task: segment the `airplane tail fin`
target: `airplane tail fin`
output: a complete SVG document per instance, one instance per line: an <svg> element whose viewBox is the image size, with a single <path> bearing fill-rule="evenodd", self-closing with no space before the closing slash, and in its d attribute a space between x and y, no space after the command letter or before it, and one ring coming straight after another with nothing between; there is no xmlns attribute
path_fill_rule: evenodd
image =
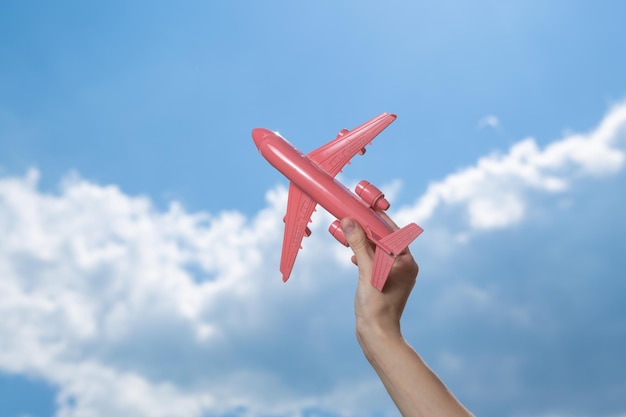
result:
<svg viewBox="0 0 626 417"><path fill-rule="evenodd" d="M371 284L380 291L383 289L396 257L402 253L410 243L422 233L423 229L414 223L412 223L404 227L383 238L376 247L372 275L371 280Z"/></svg>

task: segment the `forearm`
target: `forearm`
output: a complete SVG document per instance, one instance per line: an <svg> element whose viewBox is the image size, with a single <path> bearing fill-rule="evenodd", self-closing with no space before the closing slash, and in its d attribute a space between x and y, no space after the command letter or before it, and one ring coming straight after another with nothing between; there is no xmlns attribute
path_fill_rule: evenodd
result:
<svg viewBox="0 0 626 417"><path fill-rule="evenodd" d="M366 328L357 327L357 336L366 357L376 371L391 397L404 417L419 417L452 416L467 417L471 415L457 400L441 381L430 369L415 351L404 339L398 330L386 331L370 326Z"/></svg>

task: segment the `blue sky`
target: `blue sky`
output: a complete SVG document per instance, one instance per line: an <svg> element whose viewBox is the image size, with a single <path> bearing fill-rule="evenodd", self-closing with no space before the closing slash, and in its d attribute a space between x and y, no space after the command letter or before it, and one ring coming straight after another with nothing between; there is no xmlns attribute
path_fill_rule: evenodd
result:
<svg viewBox="0 0 626 417"><path fill-rule="evenodd" d="M389 193L394 217L404 224L415 220L426 230L411 247L420 265L420 276L403 321L405 336L475 415L523 417L617 417L626 415L626 320L624 271L626 179L626 57L623 52L625 6L616 1L336 2L68 2L42 3L14 1L0 5L0 415L9 417L138 416L391 416L398 415L354 339L352 301L356 276L347 252L328 236L329 215L318 212L288 284L281 283L278 265L287 182L259 156L249 134L255 126L278 130L305 153L332 139L341 128L352 128L385 110L399 117L340 177L349 186L366 178Z"/></svg>

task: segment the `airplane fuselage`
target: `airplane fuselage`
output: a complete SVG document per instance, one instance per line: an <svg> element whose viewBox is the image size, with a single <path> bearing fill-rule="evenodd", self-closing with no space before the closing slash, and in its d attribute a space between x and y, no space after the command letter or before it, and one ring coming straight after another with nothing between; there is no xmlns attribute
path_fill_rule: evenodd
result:
<svg viewBox="0 0 626 417"><path fill-rule="evenodd" d="M340 220L346 217L350 217L356 220L363 228L370 239L376 242L393 232L390 226L368 204L322 169L282 137L267 129L259 129L255 138L255 142L259 151L267 161L310 197L335 217Z"/></svg>

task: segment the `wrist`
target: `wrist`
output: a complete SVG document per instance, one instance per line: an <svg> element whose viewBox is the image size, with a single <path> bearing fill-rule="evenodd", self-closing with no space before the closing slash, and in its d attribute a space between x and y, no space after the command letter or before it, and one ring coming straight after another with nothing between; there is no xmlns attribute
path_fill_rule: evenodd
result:
<svg viewBox="0 0 626 417"><path fill-rule="evenodd" d="M356 318L356 333L357 339L367 359L371 362L378 353L385 350L389 345L404 341L400 328L399 322L395 321L369 320Z"/></svg>

